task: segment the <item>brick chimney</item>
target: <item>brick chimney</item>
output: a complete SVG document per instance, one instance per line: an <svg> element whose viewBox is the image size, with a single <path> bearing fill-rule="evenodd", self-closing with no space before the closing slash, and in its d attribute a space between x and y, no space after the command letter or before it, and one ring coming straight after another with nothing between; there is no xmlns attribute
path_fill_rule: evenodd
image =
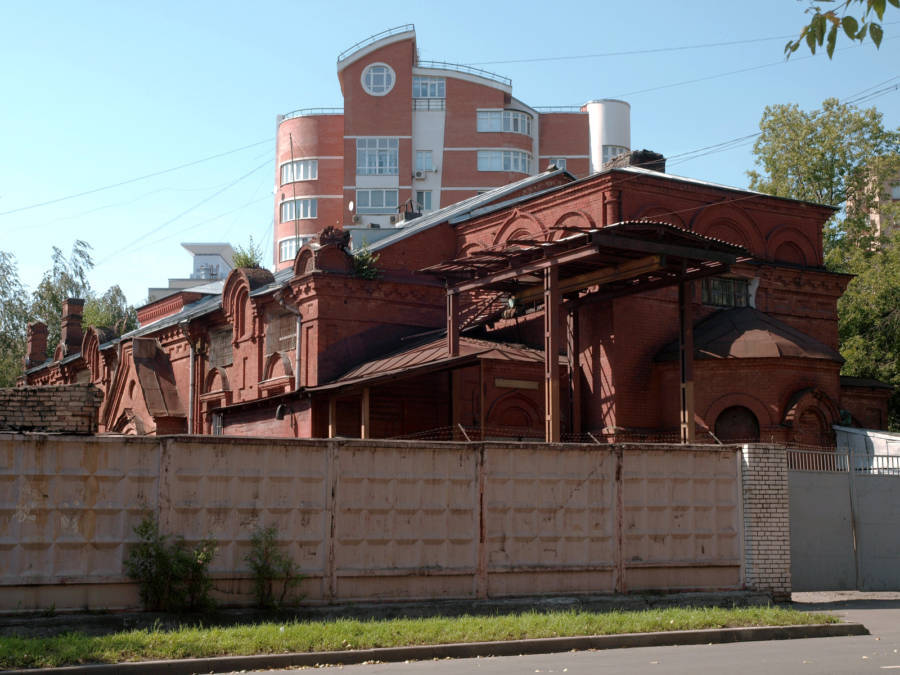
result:
<svg viewBox="0 0 900 675"><path fill-rule="evenodd" d="M64 346L64 351L66 355L79 352L81 348L82 338L82 320L84 299L68 298L63 302L62 309L61 342Z"/></svg>
<svg viewBox="0 0 900 675"><path fill-rule="evenodd" d="M42 321L36 321L28 324L27 329L27 345L24 363L26 369L40 364L46 361L47 355L48 328Z"/></svg>

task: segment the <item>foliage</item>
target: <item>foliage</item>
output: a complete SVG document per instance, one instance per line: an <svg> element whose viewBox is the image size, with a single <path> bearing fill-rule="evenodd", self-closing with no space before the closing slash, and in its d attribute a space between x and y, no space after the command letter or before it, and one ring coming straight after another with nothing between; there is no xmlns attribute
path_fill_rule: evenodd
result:
<svg viewBox="0 0 900 675"><path fill-rule="evenodd" d="M83 319L84 325L90 326L114 328L119 335L137 328L137 314L135 308L127 304L127 300L119 285L113 285L101 296L94 296L87 300L84 308Z"/></svg>
<svg viewBox="0 0 900 675"><path fill-rule="evenodd" d="M850 282L838 305L841 354L846 359L841 374L859 377L874 378L893 385L895 389L889 405L889 429L900 432L900 229L880 246L870 249L851 249L846 251L841 263L841 270L858 275Z"/></svg>
<svg viewBox="0 0 900 675"><path fill-rule="evenodd" d="M44 274L33 294L29 311L30 319L43 321L48 326L48 357L51 357L60 340L62 303L67 298L89 299L92 291L86 274L95 266L91 255L91 246L82 240L75 240L68 259L58 247L52 247L51 267Z"/></svg>
<svg viewBox="0 0 900 675"><path fill-rule="evenodd" d="M24 290L19 280L17 264L14 255L0 250L0 387L10 387L15 385L16 378L21 374L23 366L23 358L26 346L26 329L28 310Z"/></svg>
<svg viewBox="0 0 900 675"><path fill-rule="evenodd" d="M874 108L862 110L834 99L826 99L821 110L806 112L793 103L767 106L760 123L761 133L754 146L755 162L762 171L749 171L750 188L771 194L843 207L842 211L828 223L825 234L826 254L841 241L866 248L873 244L870 214L883 197L884 181L900 173L900 132L885 128L881 114Z"/></svg>
<svg viewBox="0 0 900 675"><path fill-rule="evenodd" d="M290 557L279 550L277 543L277 530L273 525L265 528L257 528L251 538L251 551L245 558L254 576L254 590L257 606L264 608L280 607L291 601L290 594L300 583L304 577L296 564ZM276 600L274 589L276 582L281 582L281 592Z"/></svg>
<svg viewBox="0 0 900 675"><path fill-rule="evenodd" d="M216 552L217 544L213 539L202 540L193 548L188 547L181 536L170 542L168 535L161 535L156 519L149 514L133 529L141 541L131 550L124 566L129 576L137 581L141 600L145 609L164 611L192 611L208 609L214 604L209 595L212 588L208 568Z"/></svg>
<svg viewBox="0 0 900 675"><path fill-rule="evenodd" d="M248 244L245 246L238 245L233 255L233 264L235 268L258 268L262 266L262 250L261 245L255 244L251 235Z"/></svg>
<svg viewBox="0 0 900 675"><path fill-rule="evenodd" d="M360 250L355 253L353 257L353 270L356 277L368 280L372 280L376 279L381 275L377 265L380 255L371 252L368 246L368 243L364 243Z"/></svg>
<svg viewBox="0 0 900 675"><path fill-rule="evenodd" d="M373 620L337 619L215 627L183 627L171 630L156 628L101 635L70 633L53 637L27 638L16 636L0 636L0 668L32 668L156 659L206 658L226 655L277 654L292 652L309 652L568 636L596 635L752 626L780 626L839 623L839 618L830 614L812 613L791 609L758 606L738 608L697 607L605 612L563 611L508 613L483 616L428 617Z"/></svg>
<svg viewBox="0 0 900 675"><path fill-rule="evenodd" d="M878 49L883 38L882 19L888 3L896 8L900 8L900 0L837 0L836 8L823 10L823 5L833 6L834 0L811 0L806 12L812 15L808 24L803 27L798 38L787 43L784 49L787 58L805 42L811 53L815 54L816 48L825 44L827 55L831 58L833 54L839 33L843 32L849 39L863 43L868 36ZM879 22L872 20L873 13Z"/></svg>

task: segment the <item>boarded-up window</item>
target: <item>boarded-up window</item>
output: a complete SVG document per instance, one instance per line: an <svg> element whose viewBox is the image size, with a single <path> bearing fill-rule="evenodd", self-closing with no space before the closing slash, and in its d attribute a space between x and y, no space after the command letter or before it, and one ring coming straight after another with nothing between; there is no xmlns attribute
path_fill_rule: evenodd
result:
<svg viewBox="0 0 900 675"><path fill-rule="evenodd" d="M210 365L214 367L227 366L233 364L232 330L229 326L228 328L217 330L210 333L210 346L209 355Z"/></svg>
<svg viewBox="0 0 900 675"><path fill-rule="evenodd" d="M265 352L266 356L276 352L284 354L292 352L296 346L296 316L290 313L273 311L268 313L267 318L265 346Z"/></svg>

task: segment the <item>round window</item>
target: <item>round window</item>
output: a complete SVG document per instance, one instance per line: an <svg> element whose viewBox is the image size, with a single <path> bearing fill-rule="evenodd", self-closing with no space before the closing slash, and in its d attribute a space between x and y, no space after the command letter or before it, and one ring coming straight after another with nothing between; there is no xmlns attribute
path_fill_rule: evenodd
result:
<svg viewBox="0 0 900 675"><path fill-rule="evenodd" d="M395 74L392 68L386 64L382 63L374 63L366 67L363 71L361 78L363 87L368 94L376 96L383 96L391 91L395 82Z"/></svg>

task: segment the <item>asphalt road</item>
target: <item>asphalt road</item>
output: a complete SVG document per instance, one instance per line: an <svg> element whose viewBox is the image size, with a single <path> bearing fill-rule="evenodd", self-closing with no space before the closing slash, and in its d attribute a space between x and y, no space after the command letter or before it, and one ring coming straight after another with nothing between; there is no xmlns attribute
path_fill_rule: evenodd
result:
<svg viewBox="0 0 900 675"><path fill-rule="evenodd" d="M793 595L802 610L833 611L849 620L863 623L872 632L870 636L775 641L698 646L656 647L524 656L377 664L337 667L343 674L366 675L397 673L404 675L452 675L477 672L486 674L563 673L570 675L601 673L644 673L677 674L716 673L766 675L805 673L837 673L844 674L900 672L900 593L806 593ZM258 671L269 673L285 671Z"/></svg>

